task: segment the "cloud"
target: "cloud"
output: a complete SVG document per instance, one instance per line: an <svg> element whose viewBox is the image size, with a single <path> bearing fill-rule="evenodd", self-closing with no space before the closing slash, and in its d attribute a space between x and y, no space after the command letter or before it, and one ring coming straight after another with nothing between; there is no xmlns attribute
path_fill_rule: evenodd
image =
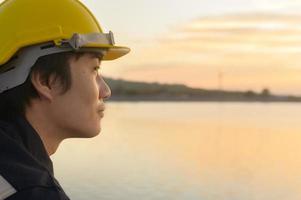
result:
<svg viewBox="0 0 301 200"><path fill-rule="evenodd" d="M183 83L195 87L201 87L216 88L218 84L218 74L221 70L225 75L225 87L228 89L255 89L259 90L263 87L268 87L274 91L283 93L295 91L300 94L297 90L298 86L301 85L301 67L300 63L301 43L301 16L295 15L283 15L254 13L252 14L243 14L209 17L196 19L171 29L170 32L162 36L150 46L145 47L141 46L133 51L134 52L131 56L132 61L128 62L130 66L125 67L122 73L122 77L134 80Z"/></svg>
<svg viewBox="0 0 301 200"><path fill-rule="evenodd" d="M297 16L253 13L255 14L233 15L219 16L202 18L194 20L186 24L171 29L171 31L160 38L150 46L141 46L133 51L131 65L139 66L158 65L167 64L171 65L181 63L205 63L214 64L222 66L231 60L242 67L248 65L245 60L237 60L237 57L243 56L247 58L248 62L252 61L252 64L256 63L261 66L261 60L266 59L271 60L271 66L273 61L277 64L279 58L291 59L285 63L289 66L295 66L301 52L301 17Z"/></svg>
<svg viewBox="0 0 301 200"><path fill-rule="evenodd" d="M173 30L173 33L161 39L161 42L166 45L171 45L175 47L190 49L194 51L198 50L203 51L219 51L233 53L233 52L260 53L301 53L301 16L254 14L248 14L246 15L238 15L222 16L210 18L208 17L195 20L183 26Z"/></svg>

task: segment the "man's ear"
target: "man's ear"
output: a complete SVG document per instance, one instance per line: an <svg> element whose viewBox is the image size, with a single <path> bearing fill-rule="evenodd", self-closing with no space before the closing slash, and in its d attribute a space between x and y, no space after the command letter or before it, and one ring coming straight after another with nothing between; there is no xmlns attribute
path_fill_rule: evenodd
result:
<svg viewBox="0 0 301 200"><path fill-rule="evenodd" d="M43 79L41 75L41 73L37 72L33 72L31 75L31 81L38 94L41 99L45 99L49 101L52 101L54 96L54 92L55 92L53 87L51 87L53 82L53 76L50 76L50 79L48 83L48 81Z"/></svg>

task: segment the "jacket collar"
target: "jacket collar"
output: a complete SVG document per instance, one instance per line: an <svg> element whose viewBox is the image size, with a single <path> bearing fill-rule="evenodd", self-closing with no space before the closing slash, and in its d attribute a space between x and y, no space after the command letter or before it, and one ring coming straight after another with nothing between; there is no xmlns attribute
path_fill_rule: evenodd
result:
<svg viewBox="0 0 301 200"><path fill-rule="evenodd" d="M39 135L27 120L27 119L21 116L15 119L15 123L18 130L22 138L23 142L23 144L29 153L41 164L53 175L53 165L51 160Z"/></svg>

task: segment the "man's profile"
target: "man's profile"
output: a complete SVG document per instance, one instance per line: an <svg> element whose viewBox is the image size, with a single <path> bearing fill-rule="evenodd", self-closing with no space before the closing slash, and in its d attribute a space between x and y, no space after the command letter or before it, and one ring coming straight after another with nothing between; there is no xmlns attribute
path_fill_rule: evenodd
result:
<svg viewBox="0 0 301 200"><path fill-rule="evenodd" d="M101 61L117 59L130 51L128 47L115 46L112 32L104 33L93 15L79 0L7 0L0 4L0 24L1 28L0 35L0 200L14 200L41 199L46 200L69 199L54 177L52 162L49 157L56 151L62 140L69 138L87 138L96 136L101 131L101 121L105 107L104 100L110 97L111 93L110 89L99 72Z"/></svg>

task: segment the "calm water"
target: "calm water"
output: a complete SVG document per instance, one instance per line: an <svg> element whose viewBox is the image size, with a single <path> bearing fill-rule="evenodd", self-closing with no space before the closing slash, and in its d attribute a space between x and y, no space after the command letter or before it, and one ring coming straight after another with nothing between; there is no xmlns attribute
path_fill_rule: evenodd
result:
<svg viewBox="0 0 301 200"><path fill-rule="evenodd" d="M89 200L93 199L112 200L235 200L301 200L301 104L295 104L227 103L223 104L215 103L108 103L106 115L102 122L103 130L101 134L95 138L89 139L73 139L63 142L58 152L52 158L54 162L56 175L71 198L75 200Z"/></svg>

